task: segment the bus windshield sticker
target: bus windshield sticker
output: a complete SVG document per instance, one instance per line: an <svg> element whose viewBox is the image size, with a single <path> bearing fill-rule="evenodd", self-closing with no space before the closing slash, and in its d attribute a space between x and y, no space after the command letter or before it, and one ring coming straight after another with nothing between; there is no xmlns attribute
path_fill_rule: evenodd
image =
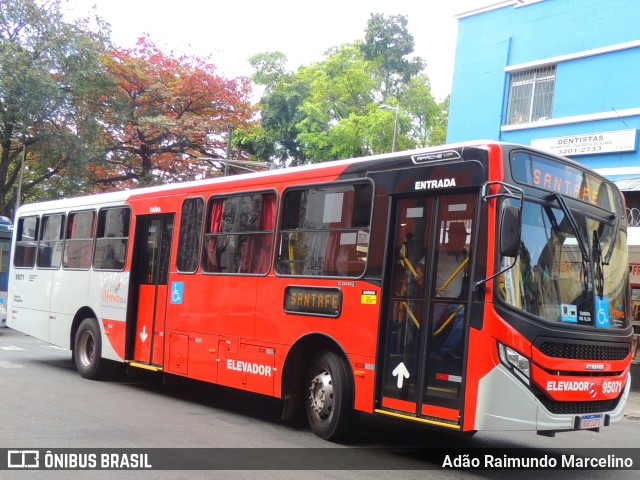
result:
<svg viewBox="0 0 640 480"><path fill-rule="evenodd" d="M338 317L341 313L342 301L342 293L340 289L336 288L287 286L285 290L284 311L291 314L315 315L320 316Z"/></svg>
<svg viewBox="0 0 640 480"><path fill-rule="evenodd" d="M577 306L570 304L561 304L562 318L562 322L577 323Z"/></svg>
<svg viewBox="0 0 640 480"><path fill-rule="evenodd" d="M362 291L361 300L361 304L372 305L376 305L377 303L377 292L374 290L364 290Z"/></svg>
<svg viewBox="0 0 640 480"><path fill-rule="evenodd" d="M323 214L323 218L322 222L327 224L341 222L343 213L344 192L337 192L335 193L327 193L325 196L325 200Z"/></svg>
<svg viewBox="0 0 640 480"><path fill-rule="evenodd" d="M340 245L356 245L357 241L357 232L344 232L340 234Z"/></svg>
<svg viewBox="0 0 640 480"><path fill-rule="evenodd" d="M596 327L603 328L610 328L609 305L609 299L596 296Z"/></svg>
<svg viewBox="0 0 640 480"><path fill-rule="evenodd" d="M422 218L423 216L423 210L425 210L421 207L411 207L406 209L406 217L409 218Z"/></svg>

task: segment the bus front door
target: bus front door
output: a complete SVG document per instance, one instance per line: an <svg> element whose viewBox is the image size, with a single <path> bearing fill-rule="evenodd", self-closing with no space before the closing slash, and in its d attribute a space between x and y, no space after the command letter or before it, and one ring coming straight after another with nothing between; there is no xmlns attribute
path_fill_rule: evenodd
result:
<svg viewBox="0 0 640 480"><path fill-rule="evenodd" d="M158 366L163 365L165 319L168 289L169 262L174 220L172 214L139 216L137 220L136 235L136 259L134 266L138 272L132 272L132 276L137 282L137 314L135 318L135 328L129 330L134 337L133 360L140 363Z"/></svg>
<svg viewBox="0 0 640 480"><path fill-rule="evenodd" d="M464 383L465 350L468 322L469 283L467 277L471 263L473 231L478 194L464 194L399 198L395 203L393 223L390 230L393 252L386 282L387 300L386 327L379 364L383 366L378 383L378 412L408 417L447 428L459 429L461 424L461 396Z"/></svg>

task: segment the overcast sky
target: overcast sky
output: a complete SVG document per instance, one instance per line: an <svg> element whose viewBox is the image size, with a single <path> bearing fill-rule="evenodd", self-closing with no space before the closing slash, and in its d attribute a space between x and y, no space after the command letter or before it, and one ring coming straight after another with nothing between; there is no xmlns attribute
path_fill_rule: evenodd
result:
<svg viewBox="0 0 640 480"><path fill-rule="evenodd" d="M425 59L434 95L440 99L450 93L457 28L456 14L496 2L489 0L324 0L306 3L302 0L93 0L63 0L63 10L70 12L71 17L87 17L94 11L111 25L113 39L118 46L131 47L145 32L162 50L182 52L201 57L209 56L221 74L231 78L253 73L247 59L254 54L267 51L280 51L288 56L290 70L321 60L324 52L329 48L363 38L370 13L397 14L407 15L409 22L408 28L415 40L415 54Z"/></svg>

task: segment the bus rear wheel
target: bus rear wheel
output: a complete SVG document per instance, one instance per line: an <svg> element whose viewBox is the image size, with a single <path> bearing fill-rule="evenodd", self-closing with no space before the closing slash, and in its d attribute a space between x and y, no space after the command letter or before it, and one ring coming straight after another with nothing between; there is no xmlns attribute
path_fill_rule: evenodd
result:
<svg viewBox="0 0 640 480"><path fill-rule="evenodd" d="M353 385L347 373L349 371L348 366L342 357L330 351L326 351L316 357L312 363L307 376L305 409L308 422L313 433L319 437L328 440L337 440L347 432L352 423L354 416L353 407Z"/></svg>
<svg viewBox="0 0 640 480"><path fill-rule="evenodd" d="M105 368L104 363L101 357L101 333L96 319L88 318L82 321L79 326L76 334L74 348L74 357L76 368L83 378L92 379L99 379L104 373Z"/></svg>

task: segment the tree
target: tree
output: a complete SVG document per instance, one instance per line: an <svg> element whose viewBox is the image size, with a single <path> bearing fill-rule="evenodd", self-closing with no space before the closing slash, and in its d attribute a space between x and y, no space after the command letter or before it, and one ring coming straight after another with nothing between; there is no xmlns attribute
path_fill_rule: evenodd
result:
<svg viewBox="0 0 640 480"><path fill-rule="evenodd" d="M241 140L243 147L249 149L253 155L267 157L288 163L316 162L386 152L392 150L396 111L389 111L387 107L399 108L398 148L405 149L433 144L434 139L442 136L441 126L436 131L434 122L442 120L442 109L432 97L428 75L420 73L425 63L419 58L408 58L413 52L413 37L407 32L407 19L403 16L372 15L368 23L365 42L358 41L330 49L321 62L298 68L297 72L287 72L285 68L286 56L277 52L268 52L252 56L251 63L256 71L252 79L266 89L260 103L261 123L259 128L245 134Z"/></svg>
<svg viewBox="0 0 640 480"><path fill-rule="evenodd" d="M446 143L446 139L450 99L449 94L443 101L438 104L438 113L434 121L432 129L430 145L441 145Z"/></svg>
<svg viewBox="0 0 640 480"><path fill-rule="evenodd" d="M296 125L300 132L297 138L307 156L314 161L322 161L368 154L370 150L367 128L367 117L374 103L373 94L375 85L370 66L364 59L358 43L354 43L331 49L323 62L299 70L297 75L309 88L310 94L299 107L305 117Z"/></svg>
<svg viewBox="0 0 640 480"><path fill-rule="evenodd" d="M106 162L94 166L95 182L114 186L146 185L201 178L212 174L212 163L201 158L224 158L229 128L247 128L251 124L254 111L249 101L250 89L248 80L243 78L227 79L216 74L214 65L206 59L162 53L148 38L141 38L134 49L114 49L105 61L108 74L115 84L102 103L101 114L106 126L104 144Z"/></svg>
<svg viewBox="0 0 640 480"><path fill-rule="evenodd" d="M389 97L398 96L401 85L409 82L411 78L424 69L425 63L421 58L417 57L410 59L404 58L414 52L414 38L408 31L408 20L406 16L398 15L387 17L381 14L371 14L367 24L365 36L365 41L361 46L365 59L374 63L381 80L381 87L380 91L382 103L388 102Z"/></svg>
<svg viewBox="0 0 640 480"><path fill-rule="evenodd" d="M420 74L411 79L402 94L403 104L412 118L409 134L414 141L416 147L428 146L433 144L433 131L434 125L441 111L440 106L431 94L430 82L429 77L425 74Z"/></svg>
<svg viewBox="0 0 640 480"><path fill-rule="evenodd" d="M249 152L252 156L258 159L275 161L281 164L303 164L307 158L298 140L299 131L296 125L305 117L300 110L301 103L309 96L309 86L305 81L295 74L286 70L285 65L287 60L285 55L280 52L264 52L251 57L249 61L255 71L251 79L258 85L265 89L259 104L261 120L259 126L255 126L249 131L238 131L238 145Z"/></svg>
<svg viewBox="0 0 640 480"><path fill-rule="evenodd" d="M29 199L37 192L38 198L53 198L73 191L78 185L78 178L83 160L92 154L88 136L81 133L92 131L93 117L85 114L88 102L101 87L99 57L108 40L103 23L98 19L98 30L92 33L83 20L72 25L63 21L58 0L39 2L35 0L12 0L0 3L0 213L10 216L16 202L16 195L21 169L25 176L21 185L22 196ZM50 181L55 176L59 181ZM27 162L21 167L23 158Z"/></svg>
<svg viewBox="0 0 640 480"><path fill-rule="evenodd" d="M255 54L249 58L249 62L255 72L252 79L255 83L264 87L266 93L271 93L275 87L288 73L286 69L287 56L284 53L275 51L277 52L266 52Z"/></svg>

